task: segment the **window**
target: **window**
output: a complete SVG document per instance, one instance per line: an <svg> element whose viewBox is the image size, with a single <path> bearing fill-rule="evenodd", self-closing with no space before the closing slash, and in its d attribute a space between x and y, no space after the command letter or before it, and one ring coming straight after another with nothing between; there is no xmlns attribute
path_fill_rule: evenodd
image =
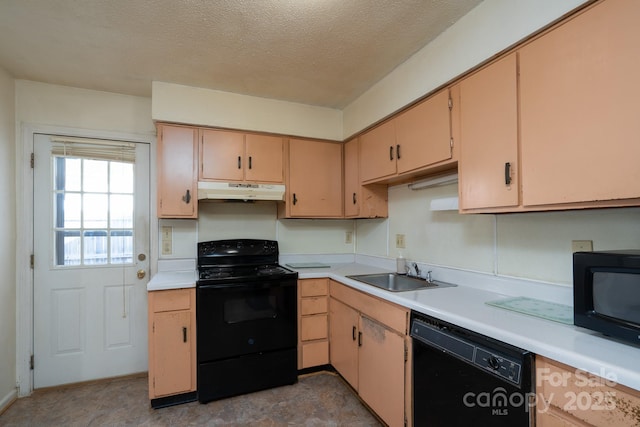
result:
<svg viewBox="0 0 640 427"><path fill-rule="evenodd" d="M130 153L125 154L123 147L73 143L65 142L64 144L54 145L52 154L54 179L53 202L54 266L120 265L133 263L134 239L134 166Z"/></svg>

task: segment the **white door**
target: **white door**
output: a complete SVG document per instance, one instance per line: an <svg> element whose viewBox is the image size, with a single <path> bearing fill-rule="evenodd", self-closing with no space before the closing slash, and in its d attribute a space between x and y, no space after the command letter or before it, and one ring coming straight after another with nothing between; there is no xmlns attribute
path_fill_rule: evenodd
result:
<svg viewBox="0 0 640 427"><path fill-rule="evenodd" d="M147 312L146 293L149 240L149 144L69 138L35 134L34 140L34 388L77 382L147 371Z"/></svg>

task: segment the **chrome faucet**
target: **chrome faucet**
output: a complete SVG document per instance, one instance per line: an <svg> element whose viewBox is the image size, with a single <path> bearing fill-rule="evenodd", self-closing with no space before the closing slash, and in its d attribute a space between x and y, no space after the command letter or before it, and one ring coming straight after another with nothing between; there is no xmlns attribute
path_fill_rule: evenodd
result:
<svg viewBox="0 0 640 427"><path fill-rule="evenodd" d="M410 273L412 270L415 271L415 277L420 277L420 270L416 262L411 262L410 266L412 267L409 270L410 275L414 275Z"/></svg>
<svg viewBox="0 0 640 427"><path fill-rule="evenodd" d="M425 279L427 282L428 283L432 283L433 279L432 278L432 271L430 270L428 271L427 271Z"/></svg>

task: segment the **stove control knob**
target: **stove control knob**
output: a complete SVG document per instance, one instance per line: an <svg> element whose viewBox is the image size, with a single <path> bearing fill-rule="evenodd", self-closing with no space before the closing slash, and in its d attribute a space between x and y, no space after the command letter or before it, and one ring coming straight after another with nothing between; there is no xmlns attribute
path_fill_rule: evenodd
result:
<svg viewBox="0 0 640 427"><path fill-rule="evenodd" d="M490 368L494 370L498 370L500 367L500 363L498 359L494 356L490 356L487 361L488 364Z"/></svg>

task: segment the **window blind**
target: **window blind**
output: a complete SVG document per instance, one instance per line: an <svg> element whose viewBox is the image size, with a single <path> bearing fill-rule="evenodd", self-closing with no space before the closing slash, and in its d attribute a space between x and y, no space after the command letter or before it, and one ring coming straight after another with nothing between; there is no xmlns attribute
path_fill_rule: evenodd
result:
<svg viewBox="0 0 640 427"><path fill-rule="evenodd" d="M52 155L60 157L66 157L87 158L97 160L106 160L130 163L135 163L135 153L136 145L130 142L122 141L97 139L70 137L57 137L51 137L52 147Z"/></svg>

